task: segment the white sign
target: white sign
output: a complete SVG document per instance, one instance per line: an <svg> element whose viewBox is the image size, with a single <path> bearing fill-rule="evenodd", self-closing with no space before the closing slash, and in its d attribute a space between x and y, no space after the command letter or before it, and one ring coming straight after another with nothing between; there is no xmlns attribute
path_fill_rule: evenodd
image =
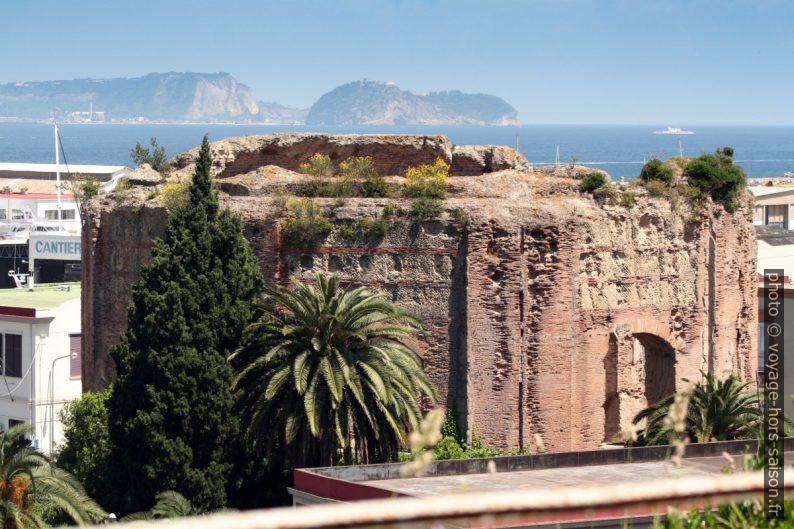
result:
<svg viewBox="0 0 794 529"><path fill-rule="evenodd" d="M29 256L32 260L45 259L76 261L80 261L82 248L81 239L81 235L65 235L39 234L31 233L29 240Z"/></svg>

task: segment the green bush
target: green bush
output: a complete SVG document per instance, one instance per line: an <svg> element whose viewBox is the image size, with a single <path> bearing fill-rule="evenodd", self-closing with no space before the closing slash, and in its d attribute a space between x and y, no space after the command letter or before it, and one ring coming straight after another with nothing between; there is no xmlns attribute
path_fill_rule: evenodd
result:
<svg viewBox="0 0 794 529"><path fill-rule="evenodd" d="M434 447L434 456L436 460L459 459L463 459L465 455L464 450L455 438L450 436L441 438L443 439Z"/></svg>
<svg viewBox="0 0 794 529"><path fill-rule="evenodd" d="M651 180L646 184L646 188L650 196L657 197L665 196L670 194L670 189L663 181L657 180Z"/></svg>
<svg viewBox="0 0 794 529"><path fill-rule="evenodd" d="M441 433L442 437L450 437L456 440L457 442L462 443L464 439L464 437L461 432L457 419L457 415L455 410L450 408L446 410L440 433Z"/></svg>
<svg viewBox="0 0 794 529"><path fill-rule="evenodd" d="M608 179L604 173L593 171L585 176L581 181L579 187L579 191L584 193L587 192L592 192L608 183Z"/></svg>
<svg viewBox="0 0 794 529"><path fill-rule="evenodd" d="M111 392L111 388L98 392L86 392L78 399L68 402L61 410L58 415L64 428L64 444L58 447L54 457L58 466L71 473L82 483L87 493L102 505L111 505L109 486L109 480L115 467L110 460L111 447L108 430L108 417L107 402Z"/></svg>
<svg viewBox="0 0 794 529"><path fill-rule="evenodd" d="M673 177L673 172L672 168L663 163L661 160L654 158L649 161L641 168L640 179L645 182L658 181L668 183L672 181Z"/></svg>
<svg viewBox="0 0 794 529"><path fill-rule="evenodd" d="M594 198L600 201L606 201L612 204L616 203L616 199L618 195L618 191L616 189L611 183L607 181L606 183L600 186L594 190L592 192Z"/></svg>
<svg viewBox="0 0 794 529"><path fill-rule="evenodd" d="M382 213L383 216L387 218L391 218L395 213L395 206L392 202L388 202L384 207Z"/></svg>
<svg viewBox="0 0 794 529"><path fill-rule="evenodd" d="M363 218L358 221L358 229L365 237L383 237L391 226L391 222L385 216L380 216L376 218Z"/></svg>
<svg viewBox="0 0 794 529"><path fill-rule="evenodd" d="M308 248L314 246L318 240L330 234L333 229L333 224L319 212L318 207L309 199L297 199L287 202L287 208L292 216L282 222L281 241L283 247L292 248Z"/></svg>
<svg viewBox="0 0 794 529"><path fill-rule="evenodd" d="M358 232L357 227L353 225L349 224L343 224L338 226L337 227L337 231L339 235L345 238L352 239L356 237Z"/></svg>
<svg viewBox="0 0 794 529"><path fill-rule="evenodd" d="M443 210L441 200L435 198L421 197L414 200L411 205L410 212L412 216L420 220L423 220L440 216Z"/></svg>
<svg viewBox="0 0 794 529"><path fill-rule="evenodd" d="M778 519L766 519L762 502L758 501L732 502L719 506L716 510L707 505L702 515L698 509L694 509L687 513L672 510L663 519L653 521L652 529L776 529L791 528L794 524L794 506L790 500L784 500L783 507L783 516Z"/></svg>
<svg viewBox="0 0 794 529"><path fill-rule="evenodd" d="M446 181L449 175L450 165L438 157L434 164L423 164L419 166L409 168L406 172L406 179L404 191L406 196L416 198L429 198L443 200L446 196L447 192L446 187Z"/></svg>
<svg viewBox="0 0 794 529"><path fill-rule="evenodd" d="M466 211L460 207L456 207L449 210L450 214L455 220L464 225L469 225L469 217Z"/></svg>
<svg viewBox="0 0 794 529"><path fill-rule="evenodd" d="M396 193L393 185L388 183L383 177L377 176L375 177L366 179L360 184L361 194L365 197L371 198L390 197Z"/></svg>
<svg viewBox="0 0 794 529"><path fill-rule="evenodd" d="M685 173L689 185L703 195L709 195L714 201L722 203L727 211L732 213L739 207L742 190L746 187L747 177L742 168L734 164L732 159L733 149L729 147L717 150L714 154L704 154L688 162L685 168Z"/></svg>
<svg viewBox="0 0 794 529"><path fill-rule="evenodd" d="M629 209L633 208L636 203L636 194L632 191L626 190L621 193L620 205Z"/></svg>

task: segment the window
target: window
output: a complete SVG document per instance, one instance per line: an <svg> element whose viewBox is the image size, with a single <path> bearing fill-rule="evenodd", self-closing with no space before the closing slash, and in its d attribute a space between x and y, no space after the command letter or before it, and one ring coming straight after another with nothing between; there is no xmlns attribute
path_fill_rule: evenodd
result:
<svg viewBox="0 0 794 529"><path fill-rule="evenodd" d="M70 346L70 378L81 378L81 363L82 351L81 334L69 334Z"/></svg>
<svg viewBox="0 0 794 529"><path fill-rule="evenodd" d="M12 214L11 219L14 220L24 220L25 216L23 210L17 209L12 209Z"/></svg>
<svg viewBox="0 0 794 529"><path fill-rule="evenodd" d="M24 420L13 419L9 419L8 421L8 425L9 429L14 427L18 425L25 424Z"/></svg>
<svg viewBox="0 0 794 529"><path fill-rule="evenodd" d="M74 220L76 217L76 210L72 209L61 209L61 220ZM45 210L45 220L58 220L58 210L57 209L53 210Z"/></svg>
<svg viewBox="0 0 794 529"><path fill-rule="evenodd" d="M2 347L2 373L6 376L21 377L22 373L22 336L19 334L12 334L3 334Z"/></svg>
<svg viewBox="0 0 794 529"><path fill-rule="evenodd" d="M0 220L6 220L7 218L6 213L7 215L7 213L6 209L0 209Z"/></svg>
<svg viewBox="0 0 794 529"><path fill-rule="evenodd" d="M787 214L788 205L769 205L766 209L766 224L772 226L777 226L782 228L786 228Z"/></svg>

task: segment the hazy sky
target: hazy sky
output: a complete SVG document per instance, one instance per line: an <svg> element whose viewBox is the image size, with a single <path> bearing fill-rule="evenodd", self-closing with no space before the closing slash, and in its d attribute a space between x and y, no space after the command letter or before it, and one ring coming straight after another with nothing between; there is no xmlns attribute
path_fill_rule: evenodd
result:
<svg viewBox="0 0 794 529"><path fill-rule="evenodd" d="M498 94L516 107L524 123L794 124L794 1L786 0L333 0L302 1L228 0L72 0L68 1L4 0L0 6L0 82L101 77L132 77L156 71L229 72L253 89L258 99L307 108L323 93L344 82L364 78L395 81L401 88L419 92L448 89Z"/></svg>

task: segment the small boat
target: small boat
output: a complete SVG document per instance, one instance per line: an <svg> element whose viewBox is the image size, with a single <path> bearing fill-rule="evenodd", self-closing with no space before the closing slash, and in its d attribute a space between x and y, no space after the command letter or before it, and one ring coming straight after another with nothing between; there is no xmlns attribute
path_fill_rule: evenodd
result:
<svg viewBox="0 0 794 529"><path fill-rule="evenodd" d="M695 132L681 129L681 128L672 127L668 126L665 130L661 131L653 131L653 134L666 135L691 135Z"/></svg>

